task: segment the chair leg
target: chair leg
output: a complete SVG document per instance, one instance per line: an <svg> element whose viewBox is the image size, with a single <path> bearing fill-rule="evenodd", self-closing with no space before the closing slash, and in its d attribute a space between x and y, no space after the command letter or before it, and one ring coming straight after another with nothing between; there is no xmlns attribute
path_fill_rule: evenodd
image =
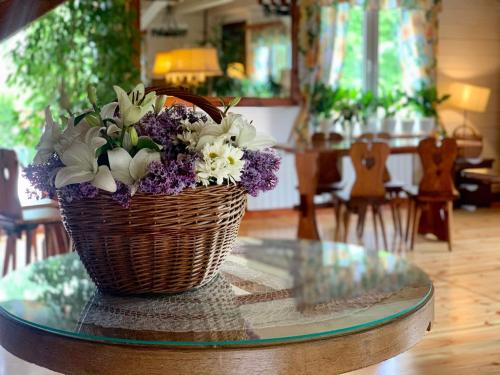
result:
<svg viewBox="0 0 500 375"><path fill-rule="evenodd" d="M378 243L378 236L377 221L377 217L376 210L374 206L371 206L373 227L374 231L375 244L375 248L377 251L379 246Z"/></svg>
<svg viewBox="0 0 500 375"><path fill-rule="evenodd" d="M403 228L401 215L400 202L399 200L396 200L395 204L395 208L396 218L398 223L399 233L400 239L403 239ZM395 198L398 199L400 198Z"/></svg>
<svg viewBox="0 0 500 375"><path fill-rule="evenodd" d="M30 264L31 262L31 250L33 246L33 231L28 229L26 232L26 265Z"/></svg>
<svg viewBox="0 0 500 375"><path fill-rule="evenodd" d="M350 211L346 204L343 217L344 229L343 238L343 242L346 243L347 243L348 239L350 222Z"/></svg>
<svg viewBox="0 0 500 375"><path fill-rule="evenodd" d="M407 218L405 234L405 242L408 243L410 234L411 224L411 218L413 214L412 210L413 211L415 203L413 199L412 198L408 198Z"/></svg>
<svg viewBox="0 0 500 375"><path fill-rule="evenodd" d="M5 254L3 267L3 271L2 275L4 276L7 274L9 267L10 261L12 258L12 266L14 270L16 267L16 249L17 235L14 233L7 235L6 251Z"/></svg>
<svg viewBox="0 0 500 375"><path fill-rule="evenodd" d="M357 231L358 243L362 244L363 242L364 227L365 223L366 213L366 207L360 207L358 214L358 220Z"/></svg>
<svg viewBox="0 0 500 375"><path fill-rule="evenodd" d="M412 227L412 232L411 239L410 250L413 250L414 248L415 239L418 231L418 228L422 211L422 208L420 203L415 201L414 203L414 207L413 211L414 211Z"/></svg>
<svg viewBox="0 0 500 375"><path fill-rule="evenodd" d="M389 204L391 212L391 216L392 218L394 231L393 232L393 238L395 244L396 238L397 236L399 231L397 219L395 209L396 211L395 202L392 200L390 200Z"/></svg>
<svg viewBox="0 0 500 375"><path fill-rule="evenodd" d="M383 217L381 212L381 208L379 205L376 210L380 223L382 235L382 237L385 249L387 252L389 249L387 239Z"/></svg>
<svg viewBox="0 0 500 375"><path fill-rule="evenodd" d="M453 202L449 200L446 204L447 210L447 216L446 214L447 220L448 241L448 249L451 253L452 249L453 233Z"/></svg>
<svg viewBox="0 0 500 375"><path fill-rule="evenodd" d="M334 200L335 220L335 227L334 240L336 241L340 241L341 223L341 215L343 207L342 203L337 199Z"/></svg>

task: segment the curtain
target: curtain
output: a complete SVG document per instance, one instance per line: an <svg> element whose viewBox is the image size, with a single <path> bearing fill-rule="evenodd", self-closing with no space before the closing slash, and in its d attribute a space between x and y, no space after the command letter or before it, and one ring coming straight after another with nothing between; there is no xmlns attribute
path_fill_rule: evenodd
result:
<svg viewBox="0 0 500 375"><path fill-rule="evenodd" d="M317 84L335 82L338 78L342 65L342 59L344 55L349 5L348 0L342 1L301 0L300 5L300 15L298 49L299 83L301 98L301 108L293 127L291 135L297 142L307 142L309 138L310 96Z"/></svg>
<svg viewBox="0 0 500 375"><path fill-rule="evenodd" d="M413 92L426 86L436 86L436 80L437 53L438 33L438 7L432 7L429 9L401 9L400 50L401 62L403 77L403 86L406 92Z"/></svg>

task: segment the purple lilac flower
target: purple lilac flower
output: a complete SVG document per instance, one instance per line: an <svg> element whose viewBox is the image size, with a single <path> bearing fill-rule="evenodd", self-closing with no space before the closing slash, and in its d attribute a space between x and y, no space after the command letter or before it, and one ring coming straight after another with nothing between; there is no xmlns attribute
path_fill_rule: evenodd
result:
<svg viewBox="0 0 500 375"><path fill-rule="evenodd" d="M149 166L149 174L139 182L139 191L146 193L175 195L190 187L195 187L196 183L196 175L194 165L196 158L190 155L186 155L186 157L175 160L154 161Z"/></svg>
<svg viewBox="0 0 500 375"><path fill-rule="evenodd" d="M24 168L24 176L29 180L36 191L27 191L32 196L38 198L48 197L52 199L56 197L56 190L54 186L54 182L58 169L64 166L58 155L54 153L45 163L37 164L31 164Z"/></svg>
<svg viewBox="0 0 500 375"><path fill-rule="evenodd" d="M182 132L181 121L188 120L192 123L201 119L206 120L206 116L193 111L182 105L174 105L158 115L152 112L144 116L136 126L139 136L149 136L156 142L162 145L167 159L175 159L178 154L184 151L183 146L176 143L177 135Z"/></svg>
<svg viewBox="0 0 500 375"><path fill-rule="evenodd" d="M113 200L117 202L124 208L130 208L131 198L130 188L125 184L121 182L117 181L117 190L111 196Z"/></svg>
<svg viewBox="0 0 500 375"><path fill-rule="evenodd" d="M255 197L261 191L266 191L271 190L278 184L278 178L276 174L279 169L281 158L273 151L269 149L261 151L244 150L243 160L245 160L245 164L241 178L241 186L246 189L249 194Z"/></svg>
<svg viewBox="0 0 500 375"><path fill-rule="evenodd" d="M88 182L83 182L85 183L67 185L59 189L59 195L60 199L68 203L84 199L94 198L99 194L99 189Z"/></svg>

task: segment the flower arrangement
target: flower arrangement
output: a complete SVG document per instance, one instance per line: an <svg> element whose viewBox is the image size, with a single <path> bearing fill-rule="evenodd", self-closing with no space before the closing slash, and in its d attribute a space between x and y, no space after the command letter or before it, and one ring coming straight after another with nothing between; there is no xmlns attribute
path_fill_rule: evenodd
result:
<svg viewBox="0 0 500 375"><path fill-rule="evenodd" d="M92 109L64 120L67 124L64 130L53 120L50 110L46 108L46 122L44 132L37 147L37 153L33 162L24 172L35 188L45 196L54 197L59 191L59 198L67 202L95 197L103 191L111 194L111 198L127 209L135 193L175 195L187 189L209 185L238 184L254 197L260 192L274 189L278 180L276 174L280 164L280 157L270 148L275 144L273 139L257 132L253 124L240 115L228 111L233 103L225 108L223 120L219 125L204 113L179 104L165 107L167 97L154 92L146 93L143 85L139 84L129 94L117 86L113 86L118 100L100 107L97 103L95 89L89 86L88 97Z"/></svg>

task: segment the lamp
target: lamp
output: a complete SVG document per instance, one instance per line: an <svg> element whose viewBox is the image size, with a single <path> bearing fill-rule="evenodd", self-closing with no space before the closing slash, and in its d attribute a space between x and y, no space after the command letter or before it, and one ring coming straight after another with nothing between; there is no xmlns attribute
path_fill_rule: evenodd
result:
<svg viewBox="0 0 500 375"><path fill-rule="evenodd" d="M449 104L464 111L464 123L456 129L455 132L459 129L464 130L467 128L466 121L467 115L467 111L484 112L487 105L490 93L490 89L483 87L467 84L457 82L450 85L450 90L451 96L449 102Z"/></svg>
<svg viewBox="0 0 500 375"><path fill-rule="evenodd" d="M167 82L174 84L182 84L197 85L205 81L207 77L222 75L217 56L217 51L213 48L186 48L182 49L177 49L166 52L156 53L153 71L155 75L164 75Z"/></svg>

